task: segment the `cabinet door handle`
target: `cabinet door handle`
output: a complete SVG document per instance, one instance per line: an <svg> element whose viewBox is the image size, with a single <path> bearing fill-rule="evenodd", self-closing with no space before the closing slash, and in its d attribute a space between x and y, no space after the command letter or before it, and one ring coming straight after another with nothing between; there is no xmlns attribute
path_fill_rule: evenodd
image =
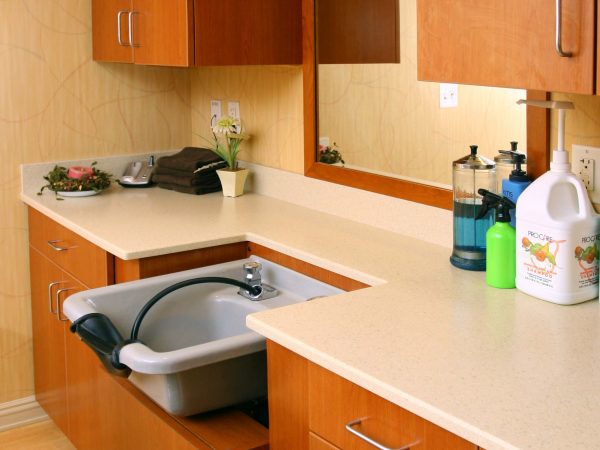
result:
<svg viewBox="0 0 600 450"><path fill-rule="evenodd" d="M124 10L120 10L117 14L117 32L118 44L121 46L128 46L131 44L126 44L122 39L121 23L121 19L123 15L129 12L130 11Z"/></svg>
<svg viewBox="0 0 600 450"><path fill-rule="evenodd" d="M556 29L555 33L556 39L556 50L560 57L571 57L573 53L563 51L562 46L562 11L561 0L556 0Z"/></svg>
<svg viewBox="0 0 600 450"><path fill-rule="evenodd" d="M50 247L56 251L65 251L69 249L68 247L64 247L56 245L58 243L62 241L60 240L49 240L51 241L47 241L47 242Z"/></svg>
<svg viewBox="0 0 600 450"><path fill-rule="evenodd" d="M48 288L48 295L49 311L52 315L58 313L53 309L52 294L52 288L57 285L64 283L64 281L55 281L57 282L53 282L49 283Z"/></svg>
<svg viewBox="0 0 600 450"><path fill-rule="evenodd" d="M135 14L139 13L135 11L130 11L128 14L129 35L129 45L132 47L139 47L139 45L135 44L134 37L134 23L133 18Z"/></svg>
<svg viewBox="0 0 600 450"><path fill-rule="evenodd" d="M361 424L364 418L360 419L356 419L351 421L345 425L346 430L353 434L362 440L368 443L374 447L380 450L410 450L411 446L414 446L418 444L418 441L393 449L389 447L383 445L376 441L372 438L362 433L354 428L356 426Z"/></svg>
<svg viewBox="0 0 600 450"><path fill-rule="evenodd" d="M64 292L78 290L75 288L65 288L57 290L56 295L56 306L57 304L56 311L57 317L59 321L65 322L69 320L68 318L62 316L62 313L60 303L60 294Z"/></svg>

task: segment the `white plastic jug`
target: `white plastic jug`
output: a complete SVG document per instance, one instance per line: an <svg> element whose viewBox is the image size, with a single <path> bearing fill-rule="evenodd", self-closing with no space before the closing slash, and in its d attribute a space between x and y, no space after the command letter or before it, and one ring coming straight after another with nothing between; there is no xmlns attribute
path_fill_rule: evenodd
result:
<svg viewBox="0 0 600 450"><path fill-rule="evenodd" d="M575 175L569 172L566 164L558 170L554 167L535 181L522 193L517 202L517 268L516 285L519 290L536 297L552 302L566 305L579 303L598 297L598 261L600 246L600 220L593 208L584 185Z"/></svg>

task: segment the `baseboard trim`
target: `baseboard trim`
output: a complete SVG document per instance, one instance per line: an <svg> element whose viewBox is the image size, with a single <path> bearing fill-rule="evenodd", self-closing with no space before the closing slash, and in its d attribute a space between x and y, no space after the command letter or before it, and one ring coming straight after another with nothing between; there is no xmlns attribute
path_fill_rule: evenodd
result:
<svg viewBox="0 0 600 450"><path fill-rule="evenodd" d="M48 416L38 403L34 396L27 397L0 404L0 432L10 429L49 419Z"/></svg>

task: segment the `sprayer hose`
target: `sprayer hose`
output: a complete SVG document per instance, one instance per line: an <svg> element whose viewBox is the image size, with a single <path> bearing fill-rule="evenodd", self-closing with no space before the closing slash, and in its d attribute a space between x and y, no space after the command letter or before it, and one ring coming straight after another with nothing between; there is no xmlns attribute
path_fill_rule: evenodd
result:
<svg viewBox="0 0 600 450"><path fill-rule="evenodd" d="M142 321L150 309L160 300L170 293L187 286L198 284L211 283L216 283L236 286L247 291L252 295L259 295L261 291L260 286L252 286L234 279L223 277L200 277L186 280L172 285L164 289L155 295L145 304L136 317L132 326L130 338L132 340L137 340Z"/></svg>

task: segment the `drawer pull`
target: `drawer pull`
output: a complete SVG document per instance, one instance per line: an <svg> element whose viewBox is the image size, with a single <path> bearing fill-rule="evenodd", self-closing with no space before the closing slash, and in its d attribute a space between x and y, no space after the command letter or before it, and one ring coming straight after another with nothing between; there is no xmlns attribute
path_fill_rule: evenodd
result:
<svg viewBox="0 0 600 450"><path fill-rule="evenodd" d="M361 424L364 419L355 419L345 425L346 430L353 434L364 441L368 443L374 447L380 450L410 450L411 446L415 445L419 442L414 442L410 444L400 447L393 449L389 447L383 445L366 435L355 429L354 427Z"/></svg>
<svg viewBox="0 0 600 450"><path fill-rule="evenodd" d="M57 304L56 311L57 317L59 321L65 322L69 320L68 318L63 316L62 313L60 303L60 294L64 292L78 290L75 288L65 288L57 290L56 295L56 306Z"/></svg>
<svg viewBox="0 0 600 450"><path fill-rule="evenodd" d="M55 281L57 282L53 282L49 283L48 288L48 295L49 311L52 315L58 313L53 309L52 294L52 290L54 286L64 283L64 281Z"/></svg>
<svg viewBox="0 0 600 450"><path fill-rule="evenodd" d="M51 241L47 241L47 242L50 247L56 251L65 251L69 249L68 247L64 247L56 245L58 243L62 241L60 240L49 240Z"/></svg>
<svg viewBox="0 0 600 450"><path fill-rule="evenodd" d="M117 36L118 44L121 46L129 46L129 44L124 43L122 37L121 24L121 20L123 15L128 13L130 11L124 10L122 10L117 12Z"/></svg>
<svg viewBox="0 0 600 450"><path fill-rule="evenodd" d="M556 40L555 44L556 46L556 50L560 57L571 57L573 53L563 51L562 46L562 36L561 38L562 32L562 11L561 0L556 0L556 30L555 34Z"/></svg>
<svg viewBox="0 0 600 450"><path fill-rule="evenodd" d="M129 46L132 47L139 47L139 45L135 44L134 35L134 15L138 14L138 12L134 11L130 11L128 14L129 37Z"/></svg>

